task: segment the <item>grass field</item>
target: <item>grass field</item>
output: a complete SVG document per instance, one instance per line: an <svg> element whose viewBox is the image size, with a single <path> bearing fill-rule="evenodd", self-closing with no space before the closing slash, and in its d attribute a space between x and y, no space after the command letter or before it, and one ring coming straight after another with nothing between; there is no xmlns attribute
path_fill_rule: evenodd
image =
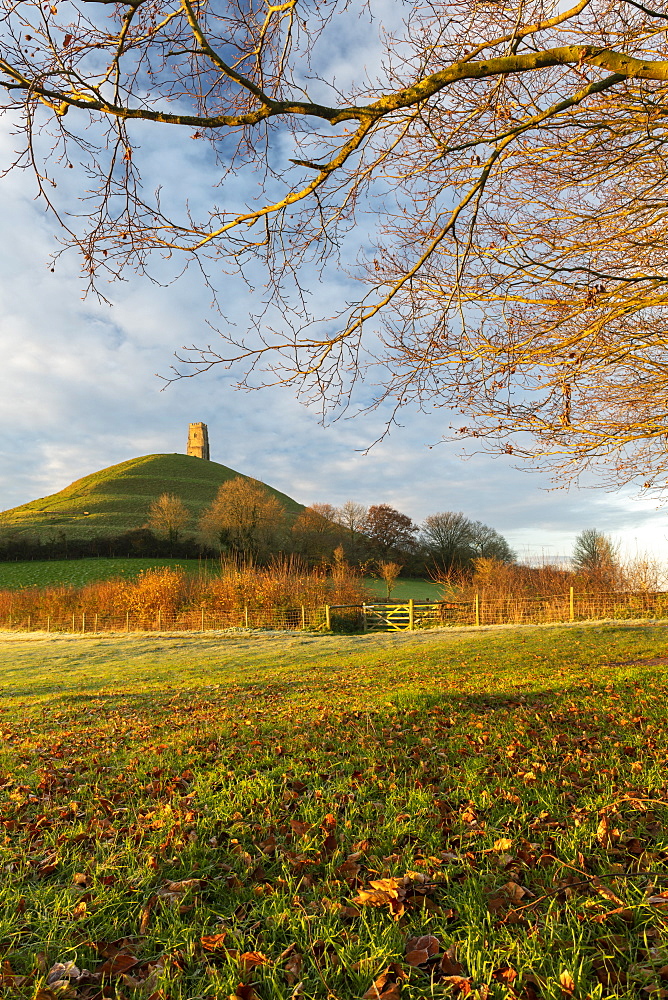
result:
<svg viewBox="0 0 668 1000"><path fill-rule="evenodd" d="M4 995L42 1000L66 997L171 998L339 998L513 997L522 998L664 997L668 962L666 655L668 631L658 627L579 627L322 638L305 635L134 636L92 639L9 634L0 636L2 838L0 842L0 979Z"/></svg>
<svg viewBox="0 0 668 1000"><path fill-rule="evenodd" d="M133 579L145 570L164 566L183 567L187 572L196 573L203 568L213 571L219 567L217 561L212 560L201 562L195 559L83 558L84 559L10 562L0 562L0 589L17 589L34 586L45 587L60 584L67 584L78 587L94 582L116 578Z"/></svg>
<svg viewBox="0 0 668 1000"><path fill-rule="evenodd" d="M443 589L440 585L424 579L399 578L394 585L392 592L392 600L397 601L413 599L417 601L427 600L432 601L438 600L442 595ZM365 582L374 600L381 602L386 599L387 589L384 580L366 578Z"/></svg>
<svg viewBox="0 0 668 1000"><path fill-rule="evenodd" d="M191 523L185 526L184 533L195 530L201 513L211 504L220 486L241 474L218 463L180 454L159 454L139 457L93 473L74 482L60 492L0 513L0 530L13 535L38 536L45 542L61 533L76 539L115 535L146 525L150 503L166 491L181 499L192 515ZM304 506L279 491L266 486L290 515L296 515Z"/></svg>

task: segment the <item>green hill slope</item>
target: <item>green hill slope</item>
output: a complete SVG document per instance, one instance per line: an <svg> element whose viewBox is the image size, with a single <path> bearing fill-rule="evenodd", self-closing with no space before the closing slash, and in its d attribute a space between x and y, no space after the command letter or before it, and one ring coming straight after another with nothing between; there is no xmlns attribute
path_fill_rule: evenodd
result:
<svg viewBox="0 0 668 1000"><path fill-rule="evenodd" d="M149 503L165 492L178 496L193 514L192 530L203 510L211 504L221 484L242 474L217 463L179 454L158 454L133 459L110 467L78 480L58 493L0 513L0 530L3 534L40 536L44 540L62 532L69 538L88 538L105 535L114 535L143 526L147 521ZM269 490L290 514L295 515L305 508L291 498L267 485Z"/></svg>

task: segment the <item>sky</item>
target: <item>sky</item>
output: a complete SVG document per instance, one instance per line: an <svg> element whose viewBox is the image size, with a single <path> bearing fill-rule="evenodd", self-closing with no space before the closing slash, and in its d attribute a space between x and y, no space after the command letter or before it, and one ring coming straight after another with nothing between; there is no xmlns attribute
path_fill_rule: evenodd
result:
<svg viewBox="0 0 668 1000"><path fill-rule="evenodd" d="M506 536L521 558L546 559L569 555L578 531L593 527L610 534L627 553L650 552L668 560L668 512L651 500L635 498L631 490L558 489L543 472L517 470L512 456L460 458L460 445L439 443L448 421L442 410L427 414L407 410L389 437L368 450L383 428L384 411L322 425L319 413L303 406L290 390L277 388L251 392L235 390L232 379L220 370L165 386L155 373L168 375L174 354L182 345L212 341L210 295L194 270L165 288L135 275L106 289L111 305L85 295L76 256L62 257L52 273L48 257L57 247L57 225L34 198L34 182L29 175L12 173L0 182L0 215L3 235L0 246L0 506L3 510L60 490L75 479L142 454L185 451L189 421L208 423L212 459L244 474L253 476L303 502L390 504L419 522L432 513L453 509L489 524ZM218 178L203 146L174 139L173 131L153 129L144 140L147 187L161 179L169 187L204 193ZM218 276L227 320L242 329L255 303L252 292L235 279ZM84 182L77 170L63 171L63 198L73 204ZM8 121L0 119L0 168L7 163L14 145ZM313 287L321 299L341 294L335 277L329 287Z"/></svg>

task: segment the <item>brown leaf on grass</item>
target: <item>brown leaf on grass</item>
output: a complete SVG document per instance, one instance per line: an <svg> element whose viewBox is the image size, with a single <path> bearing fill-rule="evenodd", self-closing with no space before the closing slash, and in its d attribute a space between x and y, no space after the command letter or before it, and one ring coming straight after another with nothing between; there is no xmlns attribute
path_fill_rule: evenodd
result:
<svg viewBox="0 0 668 1000"><path fill-rule="evenodd" d="M604 923L609 917L616 916L627 923L634 923L634 909L624 906L592 916L591 920L599 924Z"/></svg>
<svg viewBox="0 0 668 1000"><path fill-rule="evenodd" d="M75 905L72 911L72 919L84 919L87 913L87 905L85 901L82 901Z"/></svg>
<svg viewBox="0 0 668 1000"><path fill-rule="evenodd" d="M29 977L15 974L8 960L3 960L0 966L0 987L10 989L16 989L22 985Z"/></svg>
<svg viewBox="0 0 668 1000"><path fill-rule="evenodd" d="M324 839L322 845L323 854L329 858L334 854L338 846L337 840L333 833L328 833Z"/></svg>
<svg viewBox="0 0 668 1000"><path fill-rule="evenodd" d="M410 938L406 943L405 959L408 965L413 967L417 967L428 962L431 957L437 955L440 949L440 942L435 936L427 934L418 937Z"/></svg>
<svg viewBox="0 0 668 1000"><path fill-rule="evenodd" d="M455 995L461 994L462 996L466 996L472 991L472 979L454 975L452 976L446 976L441 979L440 982L450 987Z"/></svg>
<svg viewBox="0 0 668 1000"><path fill-rule="evenodd" d="M620 833L618 829L614 828L607 814L603 814L597 828L596 838L601 847L606 848L612 847L620 838Z"/></svg>
<svg viewBox="0 0 668 1000"><path fill-rule="evenodd" d="M225 945L224 943L228 935L226 930L218 934L205 936L200 937L200 943L204 951L214 951L225 950Z"/></svg>
<svg viewBox="0 0 668 1000"><path fill-rule="evenodd" d="M251 985L241 983L236 988L234 993L229 995L229 1000L260 1000L253 986Z"/></svg>
<svg viewBox="0 0 668 1000"><path fill-rule="evenodd" d="M460 978L463 971L463 966L455 957L456 952L454 945L451 945L442 956L438 964L438 969L444 979L455 979Z"/></svg>
<svg viewBox="0 0 668 1000"><path fill-rule="evenodd" d="M391 963L374 981L370 988L363 995L363 1000L398 1000L402 983L407 977L401 966L397 963Z"/></svg>
<svg viewBox="0 0 668 1000"><path fill-rule="evenodd" d="M115 955L107 959L96 971L99 974L111 978L125 973L138 964L139 960L133 954L119 952Z"/></svg>
<svg viewBox="0 0 668 1000"><path fill-rule="evenodd" d="M487 903L490 913L494 914L515 906L526 897L533 897L534 894L514 881L509 881L499 888L490 892L487 899Z"/></svg>
<svg viewBox="0 0 668 1000"><path fill-rule="evenodd" d="M264 953L256 951L242 953L238 956L238 960L243 972L247 973L259 966L263 966L272 964L270 959Z"/></svg>
<svg viewBox="0 0 668 1000"><path fill-rule="evenodd" d="M274 854L276 850L276 839L274 834L269 834L265 840L261 841L258 845L259 849L265 854L269 856Z"/></svg>
<svg viewBox="0 0 668 1000"><path fill-rule="evenodd" d="M493 851L505 852L509 851L513 845L513 841L508 838L501 838L496 840L493 846Z"/></svg>
<svg viewBox="0 0 668 1000"><path fill-rule="evenodd" d="M313 827L312 824L291 819L290 822L290 826L292 830L297 836L302 837L307 835Z"/></svg>
<svg viewBox="0 0 668 1000"><path fill-rule="evenodd" d="M366 906L379 907L387 906L395 920L399 919L407 909L425 907L434 911L436 905L426 896L436 887L429 883L425 875L419 872L409 871L400 879L394 877L390 878L371 880L369 884L370 889L360 889L357 896L353 899L353 903Z"/></svg>
<svg viewBox="0 0 668 1000"><path fill-rule="evenodd" d="M118 954L133 954L136 946L133 938L128 937L124 937L111 941L100 941L92 943L98 954L105 958L112 958Z"/></svg>
<svg viewBox="0 0 668 1000"><path fill-rule="evenodd" d="M163 889L170 893L184 894L190 890L193 890L202 887L204 884L204 879L193 878L187 880L167 882Z"/></svg>
<svg viewBox="0 0 668 1000"><path fill-rule="evenodd" d="M619 907L624 907L626 904L614 893L610 887L601 882L596 878L591 878L591 885L595 888L599 895L614 903Z"/></svg>
<svg viewBox="0 0 668 1000"><path fill-rule="evenodd" d="M147 901L140 911L140 915L139 934L143 936L147 931L150 919L151 912L158 899L158 895L152 895Z"/></svg>
<svg viewBox="0 0 668 1000"><path fill-rule="evenodd" d="M47 985L54 986L58 983L67 982L81 978L81 971L72 960L65 963L55 963L48 972L46 978Z"/></svg>
<svg viewBox="0 0 668 1000"><path fill-rule="evenodd" d="M279 962L284 961L283 970L288 985L293 986L300 980L303 964L303 955L296 950L296 943L292 944L279 955Z"/></svg>
<svg viewBox="0 0 668 1000"><path fill-rule="evenodd" d="M541 993L541 988L538 982L534 979L528 977L523 980L519 994L520 1000L539 1000Z"/></svg>
<svg viewBox="0 0 668 1000"><path fill-rule="evenodd" d="M500 982L509 987L511 987L517 978L517 972L511 967L507 965L503 965L492 972L492 978L499 982Z"/></svg>
<svg viewBox="0 0 668 1000"><path fill-rule="evenodd" d="M354 861L348 859L334 871L337 877L343 879L352 879L356 877L360 870L361 866Z"/></svg>
<svg viewBox="0 0 668 1000"><path fill-rule="evenodd" d="M575 990L575 982L570 972L566 970L560 973L559 980L561 991L566 996L572 996Z"/></svg>

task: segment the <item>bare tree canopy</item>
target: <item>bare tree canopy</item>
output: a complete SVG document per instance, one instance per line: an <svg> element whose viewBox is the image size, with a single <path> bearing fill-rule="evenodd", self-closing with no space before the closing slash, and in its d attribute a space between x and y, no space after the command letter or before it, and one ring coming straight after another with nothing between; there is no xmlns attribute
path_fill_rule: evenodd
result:
<svg viewBox="0 0 668 1000"><path fill-rule="evenodd" d="M147 526L159 534L165 534L171 543L177 542L181 530L191 519L191 514L181 499L172 494L163 493L149 505Z"/></svg>
<svg viewBox="0 0 668 1000"><path fill-rule="evenodd" d="M602 461L616 484L643 476L647 485L660 489L668 472L668 370L665 365L667 270L665 133L668 80L668 4L663 0L582 0L568 7L554 0L435 0L394 6L405 19L384 27L363 0L271 3L267 0L147 0L34 3L5 1L0 27L0 87L9 121L24 140L13 166L33 166L40 191L83 256L90 279L146 269L155 254L197 260L207 273L267 268L266 292L247 338L185 353L183 373L197 373L216 363L238 368L242 381L292 383L308 398L336 405L370 365L384 403L438 406L460 415L449 434L574 472ZM142 138L148 128L175 128L211 146L219 162L219 185L201 218L192 214L187 190L181 204L141 188ZM333 266L344 239L353 240L358 222L372 230L351 270L361 292L335 315L320 316L301 283L306 268ZM342 27L369 38L370 64L343 77ZM58 171L83 164L82 204L76 214L58 201Z"/></svg>

